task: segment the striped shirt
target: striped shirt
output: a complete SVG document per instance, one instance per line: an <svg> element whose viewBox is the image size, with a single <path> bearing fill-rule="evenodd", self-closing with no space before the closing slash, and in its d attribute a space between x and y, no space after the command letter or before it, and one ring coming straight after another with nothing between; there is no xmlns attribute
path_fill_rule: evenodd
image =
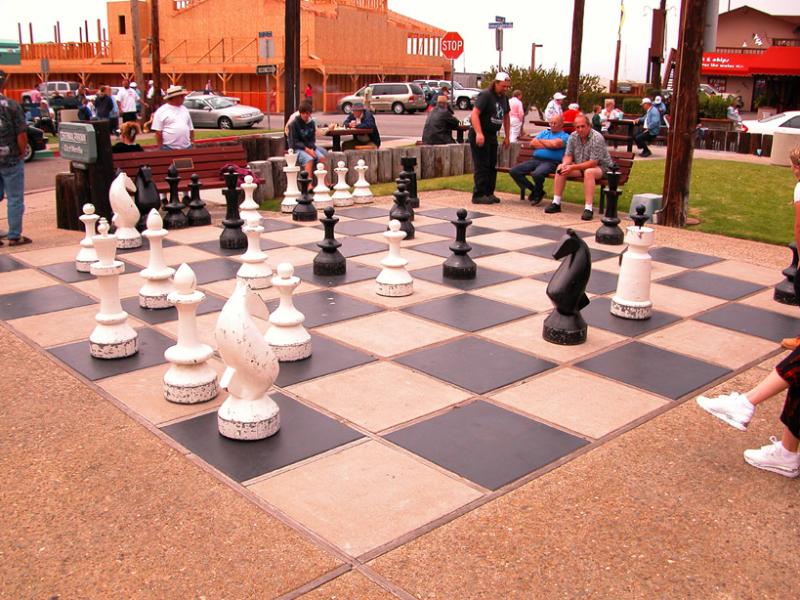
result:
<svg viewBox="0 0 800 600"><path fill-rule="evenodd" d="M612 161L608 152L605 140L601 133L591 129L590 128L588 137L585 143L581 139L579 133L576 131L570 134L565 153L573 157L573 163L577 164L591 160L597 161L600 167L605 171L610 168Z"/></svg>

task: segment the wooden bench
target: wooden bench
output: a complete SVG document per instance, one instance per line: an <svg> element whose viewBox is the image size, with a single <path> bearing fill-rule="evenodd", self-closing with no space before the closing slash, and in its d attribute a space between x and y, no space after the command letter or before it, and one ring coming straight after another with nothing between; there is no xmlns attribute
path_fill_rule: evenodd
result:
<svg viewBox="0 0 800 600"><path fill-rule="evenodd" d="M634 152L611 150L608 151L612 161L618 166L620 174L619 189L622 188L629 178L635 156ZM525 137L518 139L522 146L516 160L515 166L531 159L533 155L534 150L530 145L531 137ZM605 202L605 188L608 183L605 177L596 183L601 186L599 209L600 214L604 212ZM497 167L497 172L509 173L512 167ZM520 190L520 199L525 200L525 190ZM555 175L553 172L546 177L553 179ZM581 181L583 180L571 178L567 181Z"/></svg>
<svg viewBox="0 0 800 600"><path fill-rule="evenodd" d="M152 178L159 192L167 192L170 188L165 178L169 167L175 162L180 177L179 190L188 189L191 175L196 173L199 177L203 189L223 188L226 184L220 174L220 169L227 164L246 166L247 162L245 150L239 142L233 144L217 145L197 145L191 149L181 150L146 150L142 152L121 153L113 154L113 170L121 169L134 180L140 167L146 165L151 168Z"/></svg>

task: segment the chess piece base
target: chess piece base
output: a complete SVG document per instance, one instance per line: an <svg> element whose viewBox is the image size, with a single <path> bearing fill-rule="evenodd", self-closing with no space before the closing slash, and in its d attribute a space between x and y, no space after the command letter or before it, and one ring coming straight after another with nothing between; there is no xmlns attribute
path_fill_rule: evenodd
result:
<svg viewBox="0 0 800 600"><path fill-rule="evenodd" d="M279 407L269 396L253 401L247 401L230 395L218 411L218 429L220 434L227 438L241 440L258 440L267 438L277 433L280 427L280 416Z"/></svg>
<svg viewBox="0 0 800 600"><path fill-rule="evenodd" d="M343 255L338 250L333 253L326 253L318 255L313 262L313 271L314 275L323 277L334 276L340 276L346 274L346 261Z"/></svg>
<svg viewBox="0 0 800 600"><path fill-rule="evenodd" d="M121 327L98 325L89 338L91 356L100 359L105 359L109 360L130 357L138 352L138 335L133 329L126 325Z"/></svg>
<svg viewBox="0 0 800 600"><path fill-rule="evenodd" d="M297 200L293 199L284 198L281 204L281 212L288 214L293 212L294 208L297 204Z"/></svg>
<svg viewBox="0 0 800 600"><path fill-rule="evenodd" d="M206 208L198 209L191 208L187 214L187 222L189 227L211 225L212 221L211 216Z"/></svg>
<svg viewBox="0 0 800 600"><path fill-rule="evenodd" d="M379 295L389 297L401 297L408 296L413 294L413 281L406 283L386 283L376 282L376 293Z"/></svg>
<svg viewBox="0 0 800 600"><path fill-rule="evenodd" d="M119 230L117 232L117 249L126 249L137 248L141 247L143 243L141 235L135 230L138 236L134 237L120 237L121 234Z"/></svg>
<svg viewBox="0 0 800 600"><path fill-rule="evenodd" d="M794 284L788 281L784 281L775 286L773 298L777 302L784 304L796 306L800 303L794 292Z"/></svg>
<svg viewBox="0 0 800 600"><path fill-rule="evenodd" d="M354 204L368 204L373 203L373 198L370 194L370 196L357 196L354 192L353 196L353 200Z"/></svg>
<svg viewBox="0 0 800 600"><path fill-rule="evenodd" d="M213 368L204 363L195 365L172 365L163 377L165 399L176 404L194 404L206 402L216 397L218 393L217 375Z"/></svg>
<svg viewBox="0 0 800 600"><path fill-rule="evenodd" d="M90 261L76 260L75 263L75 267L78 272L90 273L91 263L96 262L96 258L94 261Z"/></svg>
<svg viewBox="0 0 800 600"><path fill-rule="evenodd" d="M227 249L231 250L238 249L245 249L247 246L247 237L241 229L241 224L244 223L240 221L238 228L234 225L230 227L226 227L222 232L219 239L221 249Z"/></svg>
<svg viewBox="0 0 800 600"><path fill-rule="evenodd" d="M648 320L652 315L652 302L648 300L643 302L627 301L620 299L615 296L612 300L610 308L610 313L618 317L633 320Z"/></svg>
<svg viewBox="0 0 800 600"><path fill-rule="evenodd" d="M169 308L173 305L168 300L169 291L163 292L165 293L153 295L139 293L139 305L141 308L152 309L162 309Z"/></svg>
<svg viewBox="0 0 800 600"><path fill-rule="evenodd" d="M475 279L477 274L477 267L473 261L468 258L469 262L461 260L457 261L451 261L449 258L443 265L443 274L444 278L462 280Z"/></svg>
<svg viewBox="0 0 800 600"><path fill-rule="evenodd" d="M293 208L292 214L292 218L294 221L309 222L317 220L317 215L316 210L311 207L313 209L310 211L299 211Z"/></svg>
<svg viewBox="0 0 800 600"><path fill-rule="evenodd" d="M608 225L604 224L596 231L595 240L597 243L607 245L622 245L624 242L624 233L620 227L616 225Z"/></svg>
<svg viewBox="0 0 800 600"><path fill-rule="evenodd" d="M246 283L247 283L251 290L260 290L269 288L271 285L271 276L265 276L261 275L251 276L237 275L237 279Z"/></svg>
<svg viewBox="0 0 800 600"><path fill-rule="evenodd" d="M279 362L296 362L308 358L312 353L312 343L310 339L298 343L279 346L269 344L272 350Z"/></svg>
<svg viewBox="0 0 800 600"><path fill-rule="evenodd" d="M587 338L588 326L580 314L570 315L564 315L555 310L545 319L543 325L543 339L548 342L559 345L576 345L584 343Z"/></svg>
<svg viewBox="0 0 800 600"><path fill-rule="evenodd" d="M323 210L328 207L334 205L333 199L329 199L323 200L313 200L312 205L319 211Z"/></svg>
<svg viewBox="0 0 800 600"><path fill-rule="evenodd" d="M333 207L345 207L354 205L354 201L352 197L342 198L336 198L334 195L333 202Z"/></svg>

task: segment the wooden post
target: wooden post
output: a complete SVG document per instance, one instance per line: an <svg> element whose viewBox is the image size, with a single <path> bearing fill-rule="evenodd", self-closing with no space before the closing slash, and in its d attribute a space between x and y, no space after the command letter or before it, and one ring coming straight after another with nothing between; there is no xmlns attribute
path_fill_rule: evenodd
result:
<svg viewBox="0 0 800 600"><path fill-rule="evenodd" d="M535 71L536 69L536 65L535 58L536 48L539 48L543 46L542 44L538 44L534 42L534 43L531 44L531 71Z"/></svg>
<svg viewBox="0 0 800 600"><path fill-rule="evenodd" d="M34 42L33 29L32 24L33 23L29 22L29 32L30 44L33 44Z"/></svg>
<svg viewBox="0 0 800 600"><path fill-rule="evenodd" d="M161 75L160 52L160 46L159 13L158 0L150 0L151 10L151 41L152 63L152 76L154 83L154 91L152 103L152 109L155 110L161 103Z"/></svg>
<svg viewBox="0 0 800 600"><path fill-rule="evenodd" d="M144 84L144 77L141 56L141 37L139 13L139 0L130 0L131 22L132 47L135 78L140 87L141 93L146 95L147 88Z"/></svg>
<svg viewBox="0 0 800 600"><path fill-rule="evenodd" d="M688 201L698 103L698 89L703 50L704 18L707 0L683 0L681 9L678 45L678 58L675 71L674 100L671 110L672 116L672 125L669 129L663 192L664 203L662 224L674 227L681 227L685 224L688 211Z"/></svg>
<svg viewBox="0 0 800 600"><path fill-rule="evenodd" d="M567 95L569 102L578 102L578 98L582 44L584 12L584 0L574 0L574 7L572 29L572 45Z"/></svg>
<svg viewBox="0 0 800 600"><path fill-rule="evenodd" d="M284 109L284 122L288 121L289 117L299 104L300 96L300 49L301 19L300 0L285 0L285 51L284 56L285 70Z"/></svg>

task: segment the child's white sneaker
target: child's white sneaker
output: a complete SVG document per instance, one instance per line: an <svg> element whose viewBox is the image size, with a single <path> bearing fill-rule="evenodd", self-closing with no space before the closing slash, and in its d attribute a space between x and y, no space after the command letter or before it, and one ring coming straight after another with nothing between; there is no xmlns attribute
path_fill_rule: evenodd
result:
<svg viewBox="0 0 800 600"><path fill-rule="evenodd" d="M749 449L744 451L744 458L747 463L755 467L766 470L791 478L796 478L800 473L800 453L795 452L791 452L785 449L780 440L773 436L769 438L771 443L758 449Z"/></svg>
<svg viewBox="0 0 800 600"><path fill-rule="evenodd" d="M734 392L729 395L721 395L715 398L710 398L703 396L698 396L696 400L698 404L701 408L737 429L741 431L745 431L753 415L755 407L749 401L746 396L737 392Z"/></svg>

